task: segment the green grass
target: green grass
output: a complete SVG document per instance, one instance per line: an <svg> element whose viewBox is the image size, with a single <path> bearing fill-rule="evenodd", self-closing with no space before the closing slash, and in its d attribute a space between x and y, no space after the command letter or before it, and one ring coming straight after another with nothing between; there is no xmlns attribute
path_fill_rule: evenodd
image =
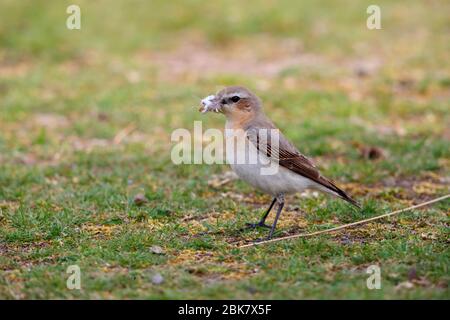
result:
<svg viewBox="0 0 450 320"><path fill-rule="evenodd" d="M366 23L368 1L283 1L279 2L197 1L122 1L114 4L104 1L79 1L82 13L82 30L70 31L65 28L66 8L70 1L6 1L0 2L0 298L152 298L344 299L424 299L428 298L449 299L448 201L339 233L245 249L236 249L236 243L245 243L265 235L268 230L241 230L247 222L256 220L271 200L238 180L214 189L208 183L214 175L230 170L224 165L174 165L170 159L172 130L179 128L193 129L193 121L203 120L203 129L224 127L221 116L197 113L198 100L224 85L244 84L262 97L267 112L301 151L313 157L326 175L332 177L364 204L361 213L341 202L321 195L314 197L289 196L275 236L314 231L370 217L446 194L449 190L449 95L450 75L448 31L449 4L444 1L378 2L382 11L382 30L367 30ZM66 289L67 266L75 264L81 266L82 291ZM366 268L374 263L381 267L382 289L368 291ZM382 149L383 157L373 160L363 156L364 151L374 147ZM115 136L127 127L133 130L122 140L114 144ZM144 193L148 201L141 206L134 204L134 196ZM153 284L152 277L159 272L165 279L161 284ZM153 244L163 248L164 255L151 252Z"/></svg>

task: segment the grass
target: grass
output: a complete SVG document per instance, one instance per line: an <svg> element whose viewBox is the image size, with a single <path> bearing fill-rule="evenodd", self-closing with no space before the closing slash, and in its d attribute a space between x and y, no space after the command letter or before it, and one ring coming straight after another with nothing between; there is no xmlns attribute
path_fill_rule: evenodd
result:
<svg viewBox="0 0 450 320"><path fill-rule="evenodd" d="M241 230L245 223L256 220L271 200L240 181L212 187L229 168L224 165L174 165L170 159L170 133L177 128L193 129L193 121L203 120L203 128L223 128L223 119L217 115L200 115L195 107L200 99L224 85L243 84L255 91L264 101L266 111L300 150L314 158L324 172L363 203L363 210L357 213L342 202L323 196L289 196L276 236L318 230L370 217L446 194L449 189L449 62L448 21L449 4L444 1L378 2L382 11L382 30L368 30L365 24L368 1L342 2L317 1L245 2L214 1L208 3L193 1L124 1L112 4L101 1L78 1L82 11L82 30L72 31L65 29L66 7L72 3L61 1L1 1L0 14L0 299L135 298L168 299L172 298L325 299L449 299L448 201L339 233L239 250L234 243L244 243L265 235L266 230ZM381 266L382 286L380 290L366 289L366 267L375 264ZM81 267L82 290L67 290L67 266L75 264ZM143 193L148 201L137 206L134 198ZM159 272L165 281L156 285L151 279ZM154 254L151 246L161 246L164 254ZM126 127L129 132L123 139L116 138ZM374 160L367 156L371 151L381 155Z"/></svg>

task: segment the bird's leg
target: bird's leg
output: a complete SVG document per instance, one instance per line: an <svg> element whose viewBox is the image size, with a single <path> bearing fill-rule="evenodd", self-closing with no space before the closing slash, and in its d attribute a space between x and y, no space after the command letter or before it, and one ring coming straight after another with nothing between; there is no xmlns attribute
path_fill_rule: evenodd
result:
<svg viewBox="0 0 450 320"><path fill-rule="evenodd" d="M277 198L274 198L271 204L267 210L261 218L261 220L257 223L247 223L246 225L250 228L262 227L271 228L271 226L266 225L265 222L266 219L274 205L277 200Z"/></svg>
<svg viewBox="0 0 450 320"><path fill-rule="evenodd" d="M277 196L276 200L278 203L278 208L276 216L272 226L268 238L267 236L267 240L272 238L272 236L275 230L276 226L278 220L282 210L284 206L284 196L285 195L281 194Z"/></svg>

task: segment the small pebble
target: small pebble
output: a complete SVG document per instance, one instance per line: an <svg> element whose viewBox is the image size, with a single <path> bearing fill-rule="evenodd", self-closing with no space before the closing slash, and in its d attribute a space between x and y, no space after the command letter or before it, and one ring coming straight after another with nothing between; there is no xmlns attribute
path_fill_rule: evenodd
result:
<svg viewBox="0 0 450 320"><path fill-rule="evenodd" d="M150 247L150 251L155 254L164 254L164 251L160 246L154 245Z"/></svg>
<svg viewBox="0 0 450 320"><path fill-rule="evenodd" d="M134 203L138 206L140 206L147 202L148 202L148 201L144 194L137 194L134 198Z"/></svg>
<svg viewBox="0 0 450 320"><path fill-rule="evenodd" d="M162 283L164 280L163 276L159 273L156 273L152 278L152 283L157 285Z"/></svg>

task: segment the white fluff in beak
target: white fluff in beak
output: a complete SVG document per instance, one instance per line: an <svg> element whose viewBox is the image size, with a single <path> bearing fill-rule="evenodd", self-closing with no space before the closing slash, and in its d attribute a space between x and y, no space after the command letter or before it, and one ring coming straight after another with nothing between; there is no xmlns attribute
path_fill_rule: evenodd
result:
<svg viewBox="0 0 450 320"><path fill-rule="evenodd" d="M203 104L203 109L200 111L203 113L210 111L210 107L212 106L212 101L213 101L215 97L214 95L210 95L201 100L202 106Z"/></svg>

